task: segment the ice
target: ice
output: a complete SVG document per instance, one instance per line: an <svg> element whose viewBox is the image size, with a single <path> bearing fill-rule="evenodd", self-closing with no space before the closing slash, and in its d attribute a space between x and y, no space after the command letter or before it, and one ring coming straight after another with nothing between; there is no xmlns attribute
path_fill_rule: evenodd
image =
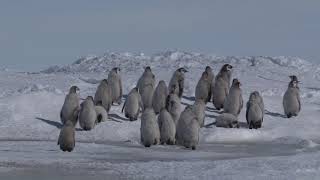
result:
<svg viewBox="0 0 320 180"><path fill-rule="evenodd" d="M78 174L93 173L97 179L113 178L148 179L238 179L242 177L246 179L316 179L319 175L320 164L318 160L320 156L320 135L319 131L320 123L320 87L319 78L320 66L296 57L277 57L255 56L242 57L230 56L226 57L181 51L164 51L149 56L142 53L118 53L108 52L101 56L92 55L80 58L72 64L64 66L53 66L39 73L24 73L8 70L0 70L0 179L7 179L15 174L19 177L41 178L51 176L57 179L71 170L70 179L80 179L85 177ZM240 129L226 129L213 126L200 129L200 144L196 151L187 150L179 146L163 146L159 145L148 148L144 148L140 143L140 120L130 123L121 112L122 105L118 106L112 106L110 113L110 120L102 123L89 132L83 131L77 126L76 137L76 146L73 153L62 153L56 144L61 126L59 115L65 96L70 86L77 85L80 89L81 98L94 94L99 82L107 76L110 69L120 65L124 94L127 94L135 85L143 71L143 67L150 65L156 77L156 81L164 80L168 83L175 69L185 67L190 71L186 74L185 91L182 100L183 106L193 103L195 87L205 67L210 64L216 74L224 63L229 63L234 66L233 77L239 78L242 84L244 102L246 103L251 92L257 90L263 95L265 106L265 117L261 129L251 130L247 128L244 107L239 117ZM288 85L289 76L293 74L297 75L301 82L300 86L302 106L302 110L298 117L288 119L283 115L282 97ZM205 124L211 124L220 113L208 102L206 114ZM50 169L55 169L58 173L54 174Z"/></svg>

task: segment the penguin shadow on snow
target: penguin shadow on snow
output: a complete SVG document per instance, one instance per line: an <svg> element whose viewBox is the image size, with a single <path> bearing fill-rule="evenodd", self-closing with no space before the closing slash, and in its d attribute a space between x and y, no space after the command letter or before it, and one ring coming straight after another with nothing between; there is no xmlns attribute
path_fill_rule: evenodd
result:
<svg viewBox="0 0 320 180"><path fill-rule="evenodd" d="M195 97L182 96L182 98L183 98L190 101L195 101Z"/></svg>
<svg viewBox="0 0 320 180"><path fill-rule="evenodd" d="M62 129L63 125L63 124L59 122L46 119L38 117L34 118L38 120L39 120L52 126L54 126L59 129ZM76 127L76 131L83 131L83 129L77 128Z"/></svg>
<svg viewBox="0 0 320 180"><path fill-rule="evenodd" d="M187 106L192 105L185 102L181 102L181 104Z"/></svg>
<svg viewBox="0 0 320 180"><path fill-rule="evenodd" d="M111 120L118 122L125 121L129 121L129 119L122 117L117 114L110 114L108 115Z"/></svg>
<svg viewBox="0 0 320 180"><path fill-rule="evenodd" d="M206 111L210 112L214 112L218 114L222 114L224 112L219 110L218 110L214 108L208 107L206 107Z"/></svg>
<svg viewBox="0 0 320 180"><path fill-rule="evenodd" d="M270 116L277 117L285 118L287 117L283 114L278 113L269 111L267 110L265 110L265 114Z"/></svg>

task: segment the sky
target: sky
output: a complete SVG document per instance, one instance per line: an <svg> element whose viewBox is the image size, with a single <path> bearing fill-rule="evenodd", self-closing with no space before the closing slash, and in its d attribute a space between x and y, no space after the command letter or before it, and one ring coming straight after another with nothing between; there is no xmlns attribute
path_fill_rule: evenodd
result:
<svg viewBox="0 0 320 180"><path fill-rule="evenodd" d="M0 5L0 67L4 67L22 70L40 70L52 65L61 65L71 63L81 56L92 55L102 55L106 52L112 51L119 52L142 52L149 54L172 49L220 55L229 55L248 56L255 55L278 56L297 56L320 64L320 0L196 0L114 0L30 0L26 1L10 0L1 0Z"/></svg>

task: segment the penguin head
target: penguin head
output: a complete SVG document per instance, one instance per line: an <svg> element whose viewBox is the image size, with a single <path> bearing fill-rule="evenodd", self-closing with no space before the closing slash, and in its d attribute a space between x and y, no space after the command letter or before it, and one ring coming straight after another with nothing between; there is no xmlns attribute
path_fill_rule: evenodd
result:
<svg viewBox="0 0 320 180"><path fill-rule="evenodd" d="M189 72L184 68L179 68L178 71L182 73L184 73Z"/></svg>
<svg viewBox="0 0 320 180"><path fill-rule="evenodd" d="M102 82L103 83L108 84L108 80L107 79L103 79Z"/></svg>
<svg viewBox="0 0 320 180"><path fill-rule="evenodd" d="M85 99L88 100L89 100L93 102L94 101L92 96L89 96Z"/></svg>
<svg viewBox="0 0 320 180"><path fill-rule="evenodd" d="M80 90L80 88L76 86L72 86L69 91L69 93L78 93Z"/></svg>
<svg viewBox="0 0 320 180"><path fill-rule="evenodd" d="M206 71L202 73L202 78L206 80L208 77L208 73Z"/></svg>
<svg viewBox="0 0 320 180"><path fill-rule="evenodd" d="M296 88L298 88L298 81L293 81L295 80L291 81L289 84L289 87Z"/></svg>
<svg viewBox="0 0 320 180"><path fill-rule="evenodd" d="M224 64L222 68L222 71L231 71L233 67L232 65L228 64Z"/></svg>
<svg viewBox="0 0 320 180"><path fill-rule="evenodd" d="M296 81L298 83L299 82L297 76L293 75L292 75L288 77L292 80L290 81Z"/></svg>
<svg viewBox="0 0 320 180"><path fill-rule="evenodd" d="M205 70L206 72L211 71L212 71L212 68L210 66L206 66Z"/></svg>
<svg viewBox="0 0 320 180"><path fill-rule="evenodd" d="M235 86L239 83L240 83L238 79L236 78L234 78L232 82L232 85Z"/></svg>
<svg viewBox="0 0 320 180"><path fill-rule="evenodd" d="M115 67L111 70L117 73L118 73L122 70L118 67Z"/></svg>
<svg viewBox="0 0 320 180"><path fill-rule="evenodd" d="M151 67L150 66L146 66L145 69L145 71L147 71L151 72Z"/></svg>

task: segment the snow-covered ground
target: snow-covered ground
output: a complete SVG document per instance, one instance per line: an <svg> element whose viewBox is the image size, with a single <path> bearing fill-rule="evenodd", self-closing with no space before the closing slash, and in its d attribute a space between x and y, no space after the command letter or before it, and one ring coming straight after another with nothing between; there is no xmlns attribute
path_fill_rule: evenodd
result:
<svg viewBox="0 0 320 180"><path fill-rule="evenodd" d="M97 56L84 57L72 64L64 67L55 66L38 73L22 73L0 68L0 179L42 178L63 179L86 179L90 178L101 179L111 178L116 179L237 179L241 177L245 179L318 179L320 171L320 66L295 57L225 57L174 51L169 51L149 56L142 54L120 53L107 53L101 57ZM120 66L125 94L129 92L135 85L145 66L150 65L158 81L164 80L168 83L174 70L180 67L185 67L190 71L186 74L185 91L182 101L184 105L193 103L195 87L206 65L210 65L216 74L224 63L229 63L234 66L233 75L241 81L242 85L244 101L248 100L249 93L255 90L261 91L264 99L266 111L263 127L258 130L249 130L245 124L245 107L240 114L241 128L237 129L227 129L214 127L201 129L199 147L195 152L178 146L154 146L150 148L145 148L139 143L140 131L140 120L129 123L121 112L122 106L113 106L110 113L111 118L120 122L110 121L100 124L93 130L89 132L81 131L79 127L76 132L76 149L71 153L63 153L56 144L61 126L59 115L65 96L70 86L77 85L81 90L80 95L84 98L88 95L94 95L97 86L96 81L106 78L109 70L115 66ZM289 80L288 75L296 74L301 82L300 86L302 101L302 110L298 117L288 119L283 116L282 99ZM207 106L205 124L212 123L219 114L209 102Z"/></svg>

